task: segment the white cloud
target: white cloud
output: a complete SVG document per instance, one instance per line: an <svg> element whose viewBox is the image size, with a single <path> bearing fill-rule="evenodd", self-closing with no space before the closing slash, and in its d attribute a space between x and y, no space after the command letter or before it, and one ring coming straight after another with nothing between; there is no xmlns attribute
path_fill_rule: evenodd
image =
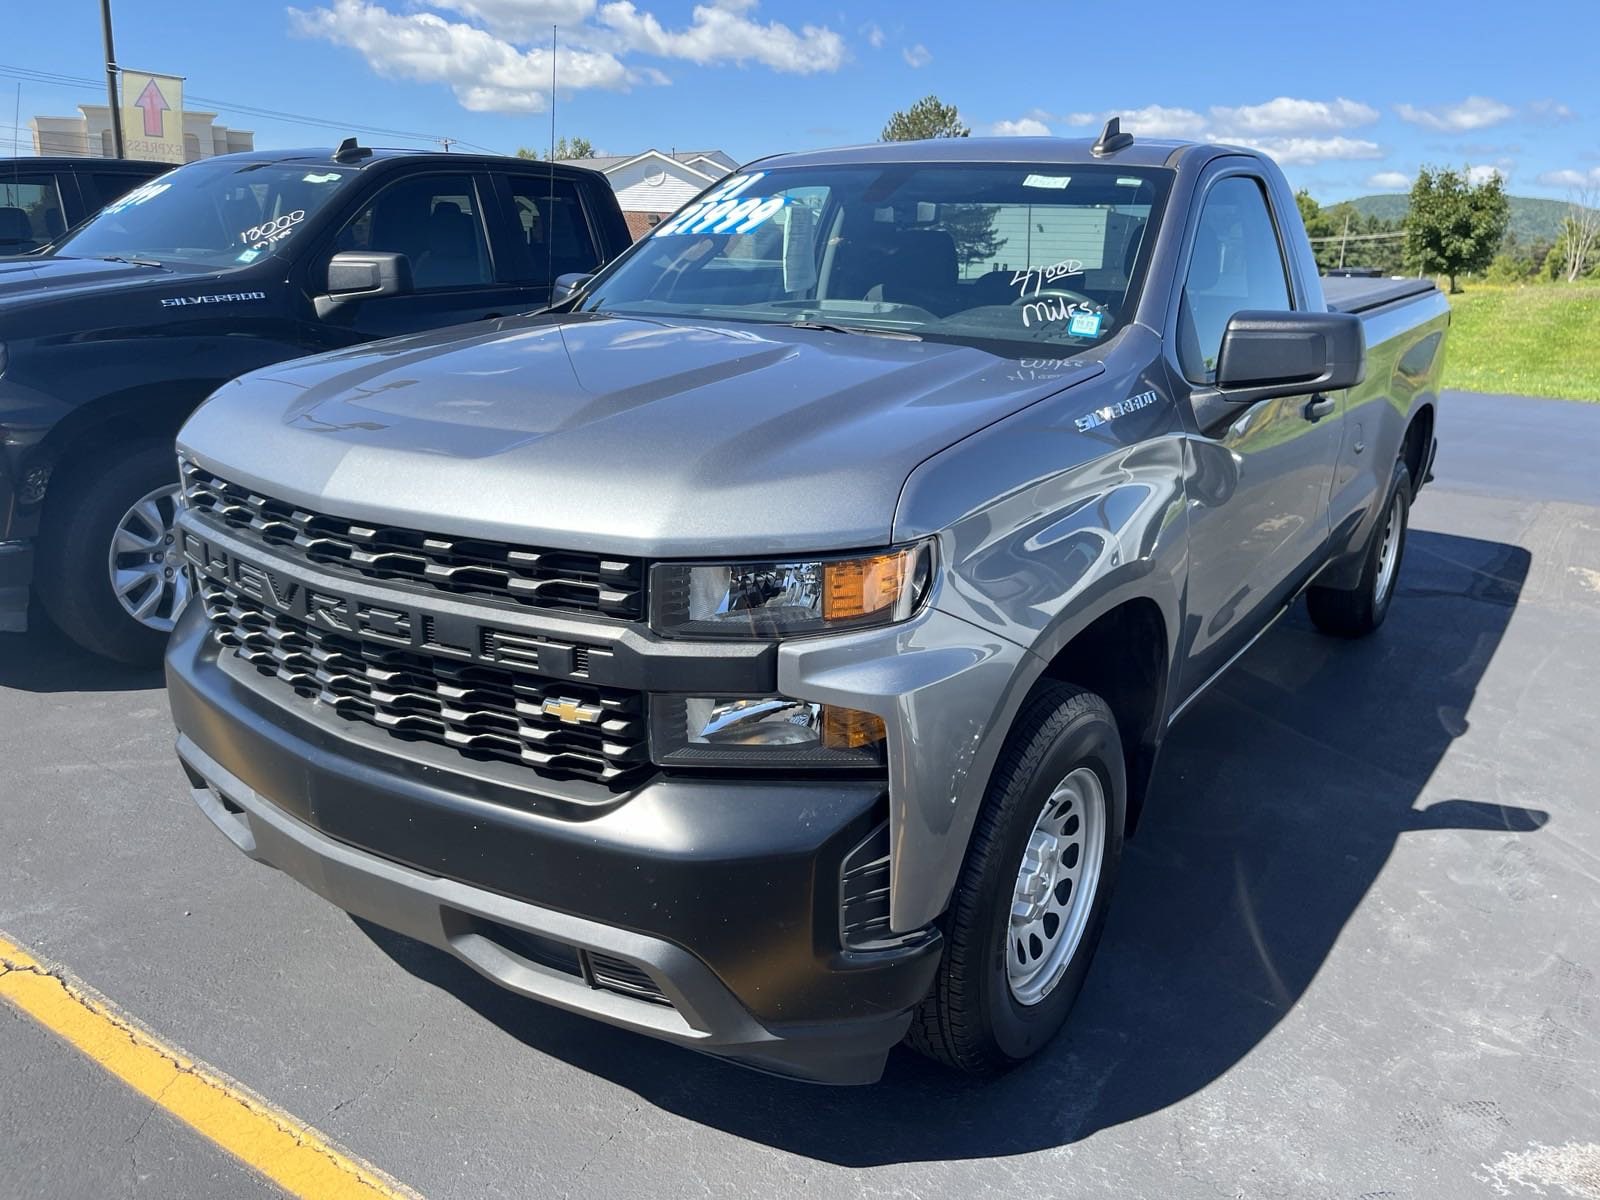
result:
<svg viewBox="0 0 1600 1200"><path fill-rule="evenodd" d="M481 23L492 33L511 40L549 43L552 24L566 29L580 24L592 16L599 0L433 0L433 7L449 10Z"/></svg>
<svg viewBox="0 0 1600 1200"><path fill-rule="evenodd" d="M919 43L902 49L902 55L907 64L914 69L920 68L932 61L932 55L923 44Z"/></svg>
<svg viewBox="0 0 1600 1200"><path fill-rule="evenodd" d="M1013 120L1002 120L993 124L990 131L993 136L1051 136L1051 128L1038 118L1028 116Z"/></svg>
<svg viewBox="0 0 1600 1200"><path fill-rule="evenodd" d="M1336 133L1375 122L1379 116L1378 111L1363 103L1343 98L1324 101L1279 97L1261 104L1237 107L1214 106L1209 110L1212 120L1225 136L1242 136L1248 134L1287 134Z"/></svg>
<svg viewBox="0 0 1600 1200"><path fill-rule="evenodd" d="M541 46L523 50L483 29L445 19L433 13L398 14L364 0L336 0L331 8L287 9L294 34L321 38L357 50L379 75L428 83L448 83L462 106L471 111L534 112L546 109L550 74L550 50ZM633 80L627 68L610 53L563 48L558 61L561 87L573 89L600 88L623 89Z"/></svg>
<svg viewBox="0 0 1600 1200"><path fill-rule="evenodd" d="M1384 157L1384 151L1379 145L1369 140L1337 136L1323 138L1266 136L1225 139L1259 150L1268 155L1281 165L1309 165L1332 160L1368 160Z"/></svg>
<svg viewBox="0 0 1600 1200"><path fill-rule="evenodd" d="M694 6L688 27L670 31L651 13L626 0L424 0L429 8L443 9L464 19L455 21L412 2L404 13L369 0L333 0L324 7L287 9L292 34L323 39L358 51L375 72L386 77L449 85L462 106L472 111L535 112L547 108L550 74L550 25L559 25L558 85L564 90L626 89L634 83L670 83L659 67L624 63L630 54L682 60L702 65L755 63L779 72L803 74L836 70L847 58L843 37L827 27L807 25L797 31L779 22L761 22L752 15L758 0L714 0Z"/></svg>
<svg viewBox="0 0 1600 1200"><path fill-rule="evenodd" d="M1466 178L1470 184L1476 186L1487 182L1491 179L1497 177L1503 180L1507 179L1507 173L1501 166L1486 164L1470 165L1466 168Z"/></svg>
<svg viewBox="0 0 1600 1200"><path fill-rule="evenodd" d="M668 58L678 58L700 64L755 62L782 73L805 74L836 71L846 59L843 37L825 26L805 25L798 32L779 22L760 23L745 15L755 7L755 0L727 0L694 6L689 27L679 31L667 31L653 14L640 11L631 0L615 0L600 7L597 21L618 38L623 48Z"/></svg>
<svg viewBox="0 0 1600 1200"><path fill-rule="evenodd" d="M1600 186L1600 167L1594 167L1586 172L1574 169L1564 169L1542 173L1537 178L1537 182L1546 186L1580 189Z"/></svg>
<svg viewBox="0 0 1600 1200"><path fill-rule="evenodd" d="M1139 136L1154 138L1198 138L1205 132L1206 120L1200 113L1187 108L1150 105L1143 108L1119 112L1109 111L1092 118L1087 124L1098 125L1113 116L1121 116L1121 130Z"/></svg>
<svg viewBox="0 0 1600 1200"><path fill-rule="evenodd" d="M884 46L886 39L885 33L881 27L875 24L870 24L863 27L860 31L873 49L880 49Z"/></svg>
<svg viewBox="0 0 1600 1200"><path fill-rule="evenodd" d="M1577 114L1566 104L1550 99L1535 101L1528 105L1529 114L1536 120L1551 123L1564 123L1577 119Z"/></svg>
<svg viewBox="0 0 1600 1200"><path fill-rule="evenodd" d="M1515 115L1515 109L1497 100L1481 96L1470 96L1457 104L1422 107L1405 104L1395 105L1395 111L1402 120L1439 132L1456 133L1478 130L1503 123Z"/></svg>
<svg viewBox="0 0 1600 1200"><path fill-rule="evenodd" d="M1366 186L1388 191L1404 189L1409 189L1413 181L1410 177L1399 171L1383 171L1370 175L1366 180Z"/></svg>
<svg viewBox="0 0 1600 1200"><path fill-rule="evenodd" d="M1075 128L1096 128L1112 117L1120 117L1122 129L1138 137L1222 141L1258 148L1284 164L1305 165L1331 160L1365 160L1383 157L1383 149L1371 140L1349 136L1343 131L1375 122L1380 114L1368 104L1340 97L1329 101L1279 97L1259 104L1233 107L1216 105L1203 112L1194 109L1153 104L1142 108L1056 114L1035 110L1028 116L1039 122Z"/></svg>

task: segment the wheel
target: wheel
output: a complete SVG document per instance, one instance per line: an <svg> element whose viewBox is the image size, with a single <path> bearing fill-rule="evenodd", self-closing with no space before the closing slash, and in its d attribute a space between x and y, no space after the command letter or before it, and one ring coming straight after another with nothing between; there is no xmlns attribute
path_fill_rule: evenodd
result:
<svg viewBox="0 0 1600 1200"><path fill-rule="evenodd" d="M1396 462L1385 501L1384 515L1372 531L1359 581L1355 589L1343 590L1314 586L1307 590L1308 611L1315 625L1326 634L1348 638L1362 637L1374 631L1383 623L1392 600L1405 546L1412 492L1411 479L1405 461Z"/></svg>
<svg viewBox="0 0 1600 1200"><path fill-rule="evenodd" d="M174 533L178 488L175 452L169 442L143 442L75 464L52 482L40 537L38 587L49 617L73 640L97 655L139 665L158 663L174 622L188 596L188 581Z"/></svg>
<svg viewBox="0 0 1600 1200"><path fill-rule="evenodd" d="M1100 936L1122 849L1126 803L1126 783L1120 739L1113 715L1100 696L1066 684L1048 684L1030 698L1007 741L978 818L969 852L944 920L945 951L930 992L914 1018L907 1040L914 1048L953 1067L978 1074L998 1071L1023 1060L1044 1046L1062 1026L1082 986Z"/></svg>

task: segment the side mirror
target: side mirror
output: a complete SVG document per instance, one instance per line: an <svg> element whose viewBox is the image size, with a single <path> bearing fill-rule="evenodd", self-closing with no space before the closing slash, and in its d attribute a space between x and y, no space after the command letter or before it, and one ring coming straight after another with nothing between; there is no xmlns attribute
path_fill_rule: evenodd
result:
<svg viewBox="0 0 1600 1200"><path fill-rule="evenodd" d="M406 254L389 252L343 251L332 256L327 267L326 294L315 297L315 307L319 317L325 317L340 304L353 300L407 294L413 290L412 268Z"/></svg>
<svg viewBox="0 0 1600 1200"><path fill-rule="evenodd" d="M569 300L584 288L593 277L591 273L573 272L560 275L554 280L550 301L551 305L559 304Z"/></svg>
<svg viewBox="0 0 1600 1200"><path fill-rule="evenodd" d="M1359 384L1365 376L1364 327L1357 316L1336 313L1247 311L1234 314L1225 330L1218 355L1215 385L1230 403L1250 403L1271 398L1345 389Z"/></svg>

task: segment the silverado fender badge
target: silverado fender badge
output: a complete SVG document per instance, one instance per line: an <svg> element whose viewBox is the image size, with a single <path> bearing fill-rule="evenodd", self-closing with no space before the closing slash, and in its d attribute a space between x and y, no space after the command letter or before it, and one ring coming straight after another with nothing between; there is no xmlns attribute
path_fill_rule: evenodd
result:
<svg viewBox="0 0 1600 1200"><path fill-rule="evenodd" d="M1159 397L1154 390L1148 390L1116 403L1102 407L1076 419L1076 426L1079 432L1087 432L1117 418L1155 403Z"/></svg>
<svg viewBox="0 0 1600 1200"><path fill-rule="evenodd" d="M543 701L542 708L543 713L555 717L566 724L597 724L602 716L602 708L597 705L585 704L572 698L548 698Z"/></svg>
<svg viewBox="0 0 1600 1200"><path fill-rule="evenodd" d="M180 307L192 305L246 302L263 300L267 299L265 291L242 292L162 298L161 303L162 307Z"/></svg>

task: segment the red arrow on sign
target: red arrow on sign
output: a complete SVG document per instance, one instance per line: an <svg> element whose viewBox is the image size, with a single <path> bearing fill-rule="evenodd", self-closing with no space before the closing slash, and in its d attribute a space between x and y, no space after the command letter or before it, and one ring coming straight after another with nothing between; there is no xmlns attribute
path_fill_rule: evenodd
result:
<svg viewBox="0 0 1600 1200"><path fill-rule="evenodd" d="M144 135L151 137L162 137L164 130L163 113L170 110L170 106L158 87L154 79L151 79L134 102L134 106L140 108L143 113Z"/></svg>

